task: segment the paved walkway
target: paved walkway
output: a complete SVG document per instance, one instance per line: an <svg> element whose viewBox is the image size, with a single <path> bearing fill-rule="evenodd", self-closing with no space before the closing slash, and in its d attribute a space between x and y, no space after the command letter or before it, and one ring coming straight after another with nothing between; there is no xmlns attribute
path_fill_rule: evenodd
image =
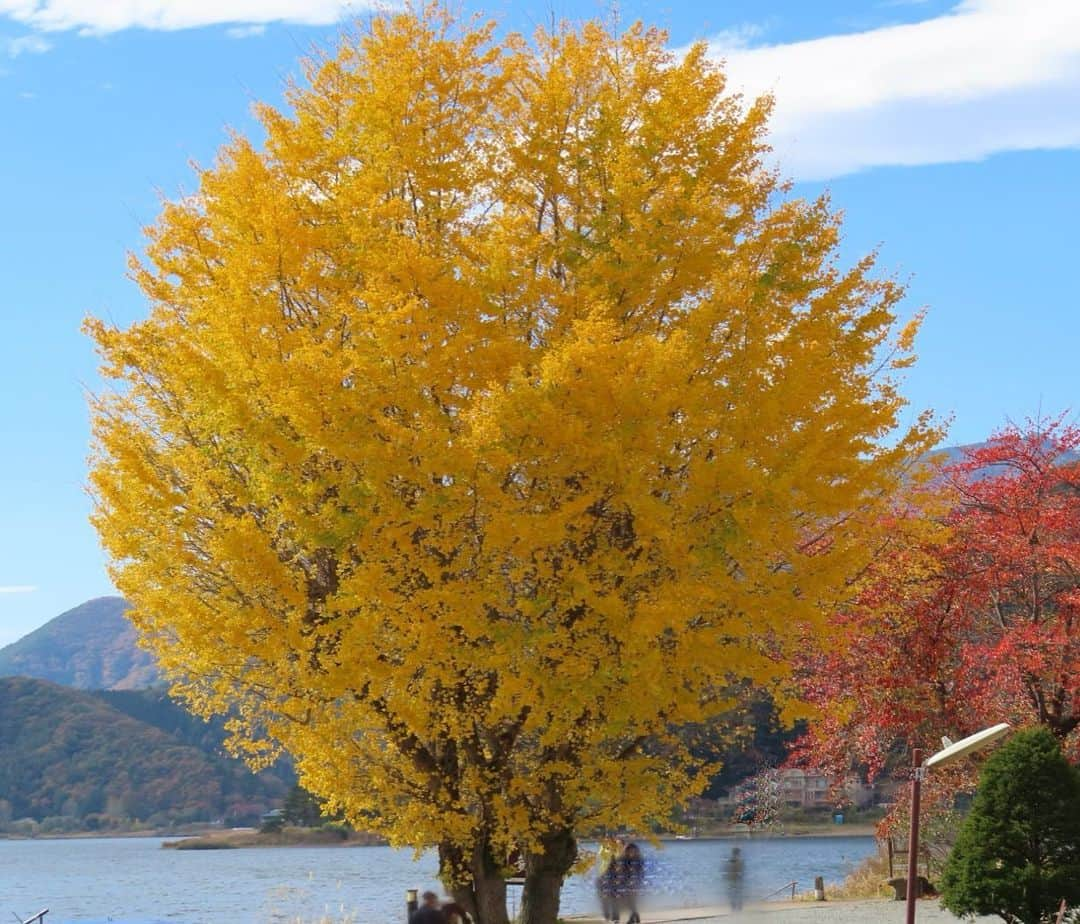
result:
<svg viewBox="0 0 1080 924"><path fill-rule="evenodd" d="M712 907L663 911L646 911L642 917L643 924L674 924L678 922L695 922L699 924L733 924L743 921L759 924L868 924L904 924L906 903L881 899L861 901L841 902L769 902L749 908L737 914L724 907ZM915 920L921 924L952 924L960 920L942 909L936 900L926 899L918 901ZM566 917L576 924L603 924L600 916L586 916ZM966 920L980 922L1001 922L997 917L981 917Z"/></svg>

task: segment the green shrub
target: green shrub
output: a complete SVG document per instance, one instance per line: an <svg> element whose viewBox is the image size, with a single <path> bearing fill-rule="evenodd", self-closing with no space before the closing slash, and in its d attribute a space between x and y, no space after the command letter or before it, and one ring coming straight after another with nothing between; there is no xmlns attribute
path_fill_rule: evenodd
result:
<svg viewBox="0 0 1080 924"><path fill-rule="evenodd" d="M941 881L942 905L957 915L997 915L1010 924L1041 924L1052 920L1063 898L1072 907L1080 902L1080 775L1065 759L1054 736L1042 727L1018 732L987 761L980 778L979 789L945 867Z"/></svg>

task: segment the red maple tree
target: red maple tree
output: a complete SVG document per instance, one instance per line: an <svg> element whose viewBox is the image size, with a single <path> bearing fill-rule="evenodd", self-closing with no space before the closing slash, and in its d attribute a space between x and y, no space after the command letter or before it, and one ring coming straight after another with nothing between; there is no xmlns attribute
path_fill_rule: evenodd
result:
<svg viewBox="0 0 1080 924"><path fill-rule="evenodd" d="M1058 420L1007 428L943 469L930 488L931 504L896 511L892 525L893 545L868 573L853 604L834 615L835 631L827 650L808 655L797 674L803 696L820 712L796 750L795 759L841 774L861 764L872 778L885 766L889 754L914 746L937 751L940 735L958 738L998 722L1047 726L1075 758L1080 758L1080 450L1080 429Z"/></svg>

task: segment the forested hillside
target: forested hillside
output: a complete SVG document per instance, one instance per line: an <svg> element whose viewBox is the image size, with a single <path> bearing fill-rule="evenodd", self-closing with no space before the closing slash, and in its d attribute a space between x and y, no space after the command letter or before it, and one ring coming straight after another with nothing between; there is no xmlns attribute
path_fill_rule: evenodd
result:
<svg viewBox="0 0 1080 924"><path fill-rule="evenodd" d="M158 693L126 694L95 694L68 689L37 679L0 678L0 831L104 830L191 821L223 821L227 824L253 823L263 811L280 804L292 781L287 770L253 775L241 762L219 755L221 731L190 717Z"/></svg>
<svg viewBox="0 0 1080 924"><path fill-rule="evenodd" d="M62 614L16 642L0 650L0 676L17 676L32 677L79 689L135 689L151 686L160 680L152 656L136 646L134 629L123 615L129 606L122 598L112 596L92 599Z"/></svg>
<svg viewBox="0 0 1080 924"><path fill-rule="evenodd" d="M191 713L170 697L164 688L153 688L141 690L105 690L93 691L93 695L112 708L139 722L144 723L166 733L179 743L196 747L212 756L227 756L223 743L226 736L223 720L217 719L209 723Z"/></svg>

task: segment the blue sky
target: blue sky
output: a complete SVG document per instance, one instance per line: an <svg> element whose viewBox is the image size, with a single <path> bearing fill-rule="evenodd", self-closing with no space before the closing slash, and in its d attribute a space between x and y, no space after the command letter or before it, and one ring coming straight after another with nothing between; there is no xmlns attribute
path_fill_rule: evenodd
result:
<svg viewBox="0 0 1080 924"><path fill-rule="evenodd" d="M929 407L952 420L950 443L977 442L1008 420L1078 409L1076 364L1080 321L1074 277L1080 188L1080 4L1073 0L817 0L646 3L622 2L621 20L642 19L669 29L673 48L703 39L727 63L733 88L775 92L774 138L778 165L804 196L827 189L846 216L845 252L851 258L878 247L882 267L911 284L905 310L930 309L906 389L914 410ZM0 643L7 644L73 605L111 590L92 529L84 489L88 435L85 390L97 388L94 356L78 325L88 312L126 324L144 311L139 294L125 276L126 255L141 246L141 229L156 218L161 196L175 197L194 185L190 161L210 162L229 127L252 132L251 101L279 102L285 78L297 74L297 59L314 46L327 46L364 4L321 0L0 0L0 177L4 178L0 233ZM529 31L554 17L576 20L607 14L611 6L589 0L454 2L463 12L484 11L510 29Z"/></svg>

